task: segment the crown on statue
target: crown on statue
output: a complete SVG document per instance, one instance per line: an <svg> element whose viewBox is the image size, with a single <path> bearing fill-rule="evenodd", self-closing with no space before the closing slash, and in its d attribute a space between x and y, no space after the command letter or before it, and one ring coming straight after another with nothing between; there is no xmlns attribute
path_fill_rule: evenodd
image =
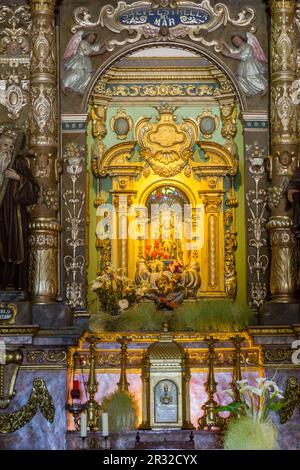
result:
<svg viewBox="0 0 300 470"><path fill-rule="evenodd" d="M9 123L2 123L4 124L0 124L0 137L3 135L10 137L15 141L19 138L22 132L22 130L17 126L13 124Z"/></svg>

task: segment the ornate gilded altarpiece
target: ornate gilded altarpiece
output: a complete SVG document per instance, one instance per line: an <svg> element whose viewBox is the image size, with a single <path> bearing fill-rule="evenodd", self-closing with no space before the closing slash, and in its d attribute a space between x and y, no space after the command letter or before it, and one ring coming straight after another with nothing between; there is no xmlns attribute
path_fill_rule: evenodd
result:
<svg viewBox="0 0 300 470"><path fill-rule="evenodd" d="M143 206L151 210L151 202L165 198L168 204L190 205L192 210L184 219L187 229L184 239L190 248L177 243L157 247L171 259L185 266L185 277L193 281L187 292L186 302L200 301L204 298L224 298L247 302L258 311L265 309L264 325L250 326L246 332L174 332L173 337L189 354L192 423L196 426L210 392L222 404L222 390L229 388L238 376L252 380L260 376L274 377L283 390L288 380L292 389L291 374L299 380L299 366L294 363L292 346L299 338L299 327L275 316L298 308L295 297L297 287L296 242L292 229L292 212L285 199L286 184L297 164L298 129L297 108L292 98L293 83L299 72L299 7L294 0L269 0L268 9L264 0L249 0L246 6L232 0L226 2L149 0L121 2L92 1L17 0L0 4L0 119L29 131L28 163L41 188L39 200L30 213L30 301L25 301L9 324L1 321L0 336L10 343L16 393L7 399L14 409L1 414L5 428L0 444L4 448L77 448L68 431L74 430L74 422L64 407L70 402L70 388L74 379L79 381L83 401L92 361L99 389L93 394L99 402L108 390L114 392L124 374L125 355L129 388L141 403L146 374L141 378L145 350L158 340L159 333L123 332L96 332L93 339L88 338L89 282L108 268L120 269L134 281L149 275L151 261L145 256L165 228L160 220L154 237L143 219ZM223 53L223 39L227 44L236 33L263 46L262 62L270 62L270 75L264 93L247 97L237 76L239 63ZM88 31L96 34L95 48L89 58L91 69L83 93L78 92L76 80L67 74L67 61ZM299 422L296 416L280 430L280 448L299 448ZM140 234L137 239L100 237L108 230L120 235L127 230L132 223ZM214 363L217 390L207 391L208 366ZM160 57L146 53L151 49L164 51ZM122 342L129 343L125 354L119 354ZM34 414L41 405L46 419ZM171 234L177 231L176 219L171 222ZM67 77L74 90L66 88Z"/></svg>
<svg viewBox="0 0 300 470"><path fill-rule="evenodd" d="M186 256L184 262L188 265L193 261L199 264L201 280L200 296L226 296L235 299L237 290L236 249L245 254L244 266L239 268L241 299L246 297L254 308L260 309L269 294L267 278L270 264L266 224L268 213L266 186L268 182L267 168L268 144L268 120L264 98L258 98L255 104L245 98L236 87L232 74L221 65L220 42L204 40L200 33L206 29L210 32L218 31L230 12L222 7L217 16L203 4L203 23L198 29L197 38L193 28L184 30L178 23L162 41L155 24L155 35L141 26L132 26L135 35L129 40L119 41L117 34L127 29L126 22L134 10L127 12L125 3L116 8L103 8L98 19L88 17L88 7L74 9L72 32L75 36L82 28L101 28L104 39L108 30L113 31L116 38L105 43L108 51L113 53L121 47L129 51L138 46L145 47L150 44L163 47L168 44L176 48L176 42L187 36L200 53L198 65L185 74L184 80L175 73L175 65L168 70L156 64L152 74L132 59L128 67L118 65L119 54L91 81L84 99L86 114L66 114L62 116L63 150L68 142L80 141L79 147L87 145L88 169L89 190L83 189L85 199L80 202L87 213L86 201L89 194L89 236L82 217L72 218L82 233L86 233L84 240L70 251L69 239L63 238L61 275L64 280L62 287L62 297L78 310L85 309L85 276L88 260L94 260L95 244L98 258L97 266L89 264L88 281L94 279L100 268L110 265L124 269L134 280L138 261L143 256L145 242L110 242L95 237L95 203L97 214L96 224L101 224L105 210L103 203L123 204L119 211L126 211L125 207L145 203L147 199L146 187L158 188L155 180L181 190L185 187L194 211L198 205L202 208L205 227L200 236L206 241L201 248ZM149 118L152 124L160 115L158 110L165 102L179 108L192 105L199 106L199 112L195 113L187 131L192 137L189 145L179 150L180 157L171 166L164 164L157 148L153 156L146 154L152 142L144 143L139 140L140 119ZM250 8L239 19L230 17L231 28L255 30L259 15ZM199 131L206 117L213 119L212 133ZM132 113L132 109L152 104L147 115ZM85 168L81 170L76 185L86 187ZM235 188L239 188L241 201L246 194L246 208L235 199ZM195 154L207 155L206 164L195 163ZM71 211L64 198L63 219ZM179 118L174 125L184 124L184 118L190 114L187 108L186 115ZM63 175L63 188L69 187L71 180ZM86 124L89 137L88 144L83 140ZM249 229L244 233L242 221L245 217ZM72 109L68 96L61 98ZM238 221L242 229L237 230L236 217L240 210ZM212 63L207 60L207 51L211 51ZM194 187L192 181L199 181L200 187ZM146 2L138 7L147 8ZM192 237L199 237L199 233L193 233ZM211 162L220 159L216 166ZM131 261L127 268L127 258Z"/></svg>

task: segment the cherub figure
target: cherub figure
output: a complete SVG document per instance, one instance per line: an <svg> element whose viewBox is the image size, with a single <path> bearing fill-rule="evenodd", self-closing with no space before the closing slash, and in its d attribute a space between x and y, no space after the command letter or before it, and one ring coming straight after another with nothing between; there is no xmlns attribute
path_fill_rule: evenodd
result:
<svg viewBox="0 0 300 470"><path fill-rule="evenodd" d="M230 38L234 47L230 47L222 40L222 54L224 55L240 61L236 76L243 92L249 97L259 94L263 96L267 93L268 81L266 77L267 69L267 65L266 67L267 60L258 40L253 34L248 32L247 35L247 40L240 35L234 35Z"/></svg>
<svg viewBox="0 0 300 470"><path fill-rule="evenodd" d="M102 54L105 50L105 46L100 44L95 44L98 35L95 33L79 31L70 40L66 48L63 58L66 74L62 80L63 90L64 94L68 90L82 94L84 93L92 76L93 71L91 57L93 56Z"/></svg>

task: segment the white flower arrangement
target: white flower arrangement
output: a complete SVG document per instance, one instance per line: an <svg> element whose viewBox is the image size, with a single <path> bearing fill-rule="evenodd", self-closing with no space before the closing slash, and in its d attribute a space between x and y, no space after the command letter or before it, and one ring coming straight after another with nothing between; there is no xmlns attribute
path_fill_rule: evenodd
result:
<svg viewBox="0 0 300 470"><path fill-rule="evenodd" d="M239 415L247 416L258 422L265 422L270 417L271 413L279 410L284 406L283 397L283 393L278 386L273 380L269 380L265 378L256 378L257 387L248 384L248 380L244 380L236 381L236 385L239 393L240 402L233 402L226 406L219 408L219 411L230 411ZM222 392L229 395L234 399L235 395L233 390L229 389Z"/></svg>

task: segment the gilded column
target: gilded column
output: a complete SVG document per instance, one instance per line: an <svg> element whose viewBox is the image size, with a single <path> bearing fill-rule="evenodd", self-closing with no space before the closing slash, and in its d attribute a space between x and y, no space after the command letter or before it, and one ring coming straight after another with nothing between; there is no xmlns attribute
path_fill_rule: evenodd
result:
<svg viewBox="0 0 300 470"><path fill-rule="evenodd" d="M39 304L47 304L55 301L58 289L58 267L57 258L59 227L57 215L58 211L57 142L57 95L55 13L56 0L30 0L32 19L31 39L32 43L32 55L30 73L30 145L32 154L31 163L32 171L40 186L40 198L31 214L29 243L30 249L30 259L29 288L32 301Z"/></svg>
<svg viewBox="0 0 300 470"><path fill-rule="evenodd" d="M271 135L271 170L272 186L269 191L269 205L272 212L268 225L270 232L272 256L270 286L272 300L279 302L288 302L293 299L296 288L297 277L296 252L296 241L292 229L291 208L286 197L286 191L289 179L295 169L297 154L298 139L297 108L293 103L291 97L291 86L296 77L296 61L297 57L295 19L296 0L270 0L271 16L271 45L270 49L271 67L270 87L271 91L271 113L270 117Z"/></svg>

